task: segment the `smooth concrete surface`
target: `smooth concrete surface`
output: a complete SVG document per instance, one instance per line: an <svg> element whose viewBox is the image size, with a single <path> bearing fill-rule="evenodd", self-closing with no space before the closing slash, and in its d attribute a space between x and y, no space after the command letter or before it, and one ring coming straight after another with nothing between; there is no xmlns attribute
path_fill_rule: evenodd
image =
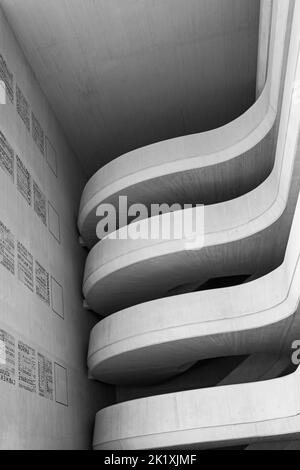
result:
<svg viewBox="0 0 300 470"><path fill-rule="evenodd" d="M130 400L169 393L226 385L254 382L272 379L285 375L294 371L292 362L289 354L281 354L277 352L275 353L254 353L248 356L230 356L213 358L198 362L188 370L176 376L153 385L142 385L140 382L134 385L120 386L116 387L117 404L123 402Z"/></svg>
<svg viewBox="0 0 300 470"><path fill-rule="evenodd" d="M290 356L284 356L276 354L262 354L256 353L247 357L243 356L230 357L213 359L201 362L184 374L155 386L147 387L136 386L132 387L117 387L117 401L120 403L128 400L162 394L163 393L171 393L179 391L197 389L223 385L228 385L261 381L268 380L287 375L297 368L291 362ZM245 442L241 450L255 450L256 446L260 449L284 448L295 448L295 442L285 441L271 442L256 443L248 445Z"/></svg>
<svg viewBox="0 0 300 470"><path fill-rule="evenodd" d="M174 137L217 128L237 118L252 105L255 99L259 16L259 0L41 0L0 0L5 12L65 130L67 135L89 176L111 160L133 149Z"/></svg>
<svg viewBox="0 0 300 470"><path fill-rule="evenodd" d="M9 165L3 165L3 146L0 152L0 221L11 231L2 238L4 228L1 224L0 261L0 414L1 418L0 449L90 449L95 411L101 407L114 402L114 388L88 380L85 360L90 330L95 323L94 315L83 310L79 287L86 254L78 245L75 223L81 190L85 183L83 170L67 142L62 131L29 66L0 8L0 52L13 76L14 101L0 106L0 130L14 151L14 162L11 174ZM42 130L39 134L40 147L33 139L33 128L28 131L17 111L16 100L16 88L17 84L29 104L30 125L34 124L31 110L38 120ZM37 194L33 179L40 189ZM27 110L23 102L23 113Z"/></svg>
<svg viewBox="0 0 300 470"><path fill-rule="evenodd" d="M289 441L281 440L279 441L267 442L255 443L251 445L247 446L248 447L244 450L250 451L252 450L256 451L267 450L272 451L287 450L291 451L292 450L300 450L300 440L291 440Z"/></svg>
<svg viewBox="0 0 300 470"><path fill-rule="evenodd" d="M254 382L273 379L280 376L284 376L293 371L296 367L291 364L291 360L289 356L281 356L277 354L261 354L257 353L249 356L219 358L201 362L189 371L173 379L158 385L149 387L117 387L117 399L119 403L125 401L143 397L147 397L164 393L171 393L179 391L205 388L215 386ZM241 450L255 450L256 446L263 449L269 449L275 446L279 448L293 448L296 443L287 441L271 442L258 443L247 445L245 442Z"/></svg>
<svg viewBox="0 0 300 470"><path fill-rule="evenodd" d="M204 239L202 249L192 250L187 248L188 239L174 240L144 240L122 239L114 240L109 237L103 238L89 253L86 264L83 286L83 290L86 301L93 310L103 315L109 314L130 306L161 297L165 297L177 286L193 282L202 282L204 276L209 277L247 273L254 274L260 269L266 273L269 268L274 269L282 260L284 247L289 230L289 222L285 217L291 217L293 213L298 191L299 177L296 127L298 126L299 110L294 100L294 84L299 76L298 54L299 42L297 23L294 23L286 75L284 95L277 143L275 163L272 173L263 183L254 190L236 199L204 207ZM135 223L138 228L148 224L148 219ZM161 220L168 218L170 214L162 214ZM278 233L281 240L273 235ZM280 247L274 252L275 245Z"/></svg>
<svg viewBox="0 0 300 470"><path fill-rule="evenodd" d="M125 402L100 410L95 418L94 449L195 449L249 444L272 441L287 441L292 448L300 437L299 370L279 378L272 378L269 367L262 373L262 381L256 375L250 383L247 360L243 377L243 363L216 387L198 388L193 376L196 362L202 359L258 353L280 358L270 368L281 371L281 357L291 354L292 341L299 339L300 329L299 311L300 253L299 147L300 107L295 84L299 82L300 4L296 2L294 14L274 168L269 177L257 188L241 197L205 208L204 248L189 251L186 246L187 240L164 242L102 239L90 252L85 270L84 291L88 305L103 315L114 313L102 321L92 330L88 362L91 375L99 379L124 386L140 384L143 389L131 388ZM211 276L250 275L252 280L243 284L225 288L174 295L198 280L199 286ZM254 267L266 270L275 259L279 266L259 278ZM283 259L275 251L285 249L285 238L289 230L288 217L294 218ZM232 384L238 378L248 383Z"/></svg>
<svg viewBox="0 0 300 470"><path fill-rule="evenodd" d="M268 54L268 76L263 92L254 105L239 118L223 127L207 132L178 138L162 142L136 150L122 156L100 169L90 180L86 186L82 196L78 224L81 235L89 247L96 243L95 225L99 219L96 215L96 210L100 203L109 202L117 206L118 195L127 195L129 203L139 202L148 205L155 203L177 203L186 204L191 203L212 204L235 198L255 188L267 177L273 166L277 134L273 127L279 106L279 97L280 81L283 70L284 45L288 43L287 18L289 7L293 2L274 2Z"/></svg>
<svg viewBox="0 0 300 470"><path fill-rule="evenodd" d="M226 443L232 445L255 440L275 438L285 439L300 438L300 405L299 392L300 384L298 370L292 374L281 378L260 382L188 391L151 397L127 402L103 409L97 413L94 436L94 449L142 449L194 448L209 447L210 445L219 446Z"/></svg>
<svg viewBox="0 0 300 470"><path fill-rule="evenodd" d="M298 202L284 261L280 267L263 277L247 283L232 287L192 293L165 298L131 307L108 317L95 326L91 335L88 361L90 373L99 379L114 383L132 383L157 381L179 373L183 367L203 358L241 354L248 354L255 351L275 352L279 350L287 353L293 340L298 339L300 332L299 316L297 312L299 305L300 248L298 238L300 227L300 203Z"/></svg>

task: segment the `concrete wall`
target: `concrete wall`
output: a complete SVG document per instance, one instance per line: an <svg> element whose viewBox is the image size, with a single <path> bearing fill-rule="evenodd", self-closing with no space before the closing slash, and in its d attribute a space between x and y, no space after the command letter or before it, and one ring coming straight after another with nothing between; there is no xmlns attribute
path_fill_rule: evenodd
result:
<svg viewBox="0 0 300 470"><path fill-rule="evenodd" d="M0 411L1 421L0 448L57 448L90 448L95 412L114 401L114 389L100 383L89 381L87 377L86 358L89 333L96 319L82 308L81 280L86 253L79 246L77 241L76 220L79 200L85 181L85 176L79 163L68 145L52 112L3 14L0 9L0 80L6 81L6 104L0 104L0 397Z"/></svg>

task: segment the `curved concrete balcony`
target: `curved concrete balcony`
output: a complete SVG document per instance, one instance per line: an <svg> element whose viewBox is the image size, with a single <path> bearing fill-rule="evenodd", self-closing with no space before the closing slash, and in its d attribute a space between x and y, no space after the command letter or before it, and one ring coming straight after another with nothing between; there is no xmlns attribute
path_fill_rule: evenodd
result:
<svg viewBox="0 0 300 470"><path fill-rule="evenodd" d="M204 207L204 222L203 243L198 251L187 248L188 242L184 237L180 240L146 240L120 239L116 240L106 237L93 247L87 259L84 278L83 291L88 304L94 311L106 315L140 303L170 295L180 285L200 282L211 277L250 273L248 274L266 273L282 262L299 186L299 178L298 129L300 113L295 94L294 84L300 78L300 67L298 61L299 31L294 23L291 39L292 45L288 59L282 108L277 143L275 162L272 172L265 181L251 192L232 200ZM135 223L141 228L149 223L149 218ZM161 221L168 218L170 214L162 214ZM117 237L124 228L116 232Z"/></svg>
<svg viewBox="0 0 300 470"><path fill-rule="evenodd" d="M133 151L118 158L99 170L89 181L82 195L78 224L82 238L89 248L97 242L95 227L98 220L96 211L99 204L109 202L117 206L118 195L126 195L130 204L137 202L147 205L155 203L191 203L214 204L235 198L252 190L265 180L270 173L274 163L277 129L274 125L280 104L280 91L281 73L283 68L285 46L288 42L288 25L289 2L274 0L268 62L268 71L266 83L263 91L256 103L245 113L237 119L223 127L209 132L182 137L161 142Z"/></svg>
<svg viewBox="0 0 300 470"><path fill-rule="evenodd" d="M299 300L300 268L300 244L298 239L300 231L300 201L298 201L285 258L281 266L267 275L253 281L233 287L191 293L164 298L125 309L108 317L95 326L91 334L88 362L90 374L102 381L120 384L154 382L163 380L188 368L195 362L210 357L249 354L255 351L266 352L289 351L292 341L299 338L300 332Z"/></svg>
<svg viewBox="0 0 300 470"><path fill-rule="evenodd" d="M159 382L155 384L145 384L141 383L128 385L121 385L116 388L116 393L117 403L120 403L131 400L181 391L193 390L226 385L232 385L242 383L248 383L272 379L288 375L296 370L296 366L291 361L291 355L289 350L289 354L283 354L280 352L255 353L248 355L240 355L211 358L203 361L199 361L188 370L183 373Z"/></svg>
<svg viewBox="0 0 300 470"><path fill-rule="evenodd" d="M156 395L168 394L172 394L183 391L205 389L211 387L263 381L285 376L293 372L297 368L291 364L291 360L289 356L278 354L255 353L249 356L224 357L217 359L213 359L199 363L189 371L170 380L165 381L156 385L123 387L118 387L117 398L118 403L139 398L145 398ZM267 448L282 446L283 442L279 443L275 441L266 443L256 442L250 445L240 442L239 447L250 451L260 444ZM284 445L299 445L299 444L287 441L284 441ZM229 441L227 445L232 445ZM225 442L220 445L226 445Z"/></svg>
<svg viewBox="0 0 300 470"><path fill-rule="evenodd" d="M285 377L266 381L188 391L151 397L127 402L112 406L99 411L97 415L94 436L94 449L164 449L173 448L188 449L214 446L233 445L265 439L280 438L289 440L300 435L300 400L299 396L300 384L299 370Z"/></svg>

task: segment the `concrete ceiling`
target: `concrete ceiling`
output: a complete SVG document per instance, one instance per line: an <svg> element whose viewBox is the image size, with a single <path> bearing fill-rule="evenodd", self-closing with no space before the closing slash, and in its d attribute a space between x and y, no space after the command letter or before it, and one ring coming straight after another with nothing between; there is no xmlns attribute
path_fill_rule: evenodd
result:
<svg viewBox="0 0 300 470"><path fill-rule="evenodd" d="M71 144L89 175L114 158L135 148L168 138L207 130L221 126L240 115L254 102L255 94L259 12L259 0L0 0L1 5L25 52Z"/></svg>

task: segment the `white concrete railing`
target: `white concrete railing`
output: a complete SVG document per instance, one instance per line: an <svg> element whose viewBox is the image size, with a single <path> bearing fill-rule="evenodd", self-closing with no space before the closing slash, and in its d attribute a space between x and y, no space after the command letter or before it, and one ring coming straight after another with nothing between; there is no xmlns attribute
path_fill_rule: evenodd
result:
<svg viewBox="0 0 300 470"><path fill-rule="evenodd" d="M233 161L237 162L235 170L239 170L238 157L252 149L265 138L274 125L279 103L280 84L289 2L274 1L268 63L268 72L266 84L260 97L248 111L232 122L218 129L198 134L190 135L157 143L128 153L114 160L102 168L90 179L85 188L82 196L78 221L79 230L83 239L89 247L97 242L95 227L97 218L95 212L100 203L107 200L136 186L136 197L143 197L144 190L138 188L140 184L147 182L147 191L151 193L148 185L153 183L152 197L157 191L161 192L161 200L165 201L164 196L170 189L170 184L165 188L162 178L172 175L173 179L178 178L177 186L183 184L181 180L183 174L189 171L198 171L224 163L224 167L220 169L221 176L219 184L224 186L226 178L231 178L226 172L226 163ZM257 160L251 172L257 171L257 177L261 172ZM199 181L196 181L195 194L199 189ZM218 182L215 177L214 184Z"/></svg>
<svg viewBox="0 0 300 470"><path fill-rule="evenodd" d="M300 274L300 202L298 202L284 262L281 266L267 275L247 284L224 289L192 293L141 303L152 298L157 288L159 293L170 287L174 279L165 280L166 273L182 269L182 279L190 270L194 274L205 258L201 256L202 249L191 256L184 252L182 242L160 242L104 239L95 246L88 256L83 290L88 303L96 312L109 313L123 304L137 304L110 316L94 328L91 338L89 357L89 370L96 378L113 383L130 383L136 380L159 380L173 374L194 361L202 358L222 355L278 350L278 342L284 350L300 332L300 323L298 314ZM126 449L207 446L231 442L236 443L281 436L287 438L300 433L299 371L289 376L268 381L159 395L123 403L103 409L97 414L94 438L94 449ZM245 246L255 242L257 234L266 231L274 238L274 232L269 230L287 209L293 211L293 198L289 194L295 180L299 180L298 138L300 125L300 106L295 99L295 83L300 77L299 51L300 37L300 4L296 3L287 68L283 102L274 168L267 180L251 192L234 200L208 206L206 212L205 248L215 247L216 257L222 258L222 248L235 247L227 260L229 272L243 255L238 244L242 240ZM276 26L271 44L275 45L285 30L288 13L286 2L275 2ZM120 190L112 182L106 195L98 191L93 203L101 201ZM270 235L263 240L266 244L270 242ZM254 248L246 256L256 253ZM213 261L208 258L206 267Z"/></svg>

